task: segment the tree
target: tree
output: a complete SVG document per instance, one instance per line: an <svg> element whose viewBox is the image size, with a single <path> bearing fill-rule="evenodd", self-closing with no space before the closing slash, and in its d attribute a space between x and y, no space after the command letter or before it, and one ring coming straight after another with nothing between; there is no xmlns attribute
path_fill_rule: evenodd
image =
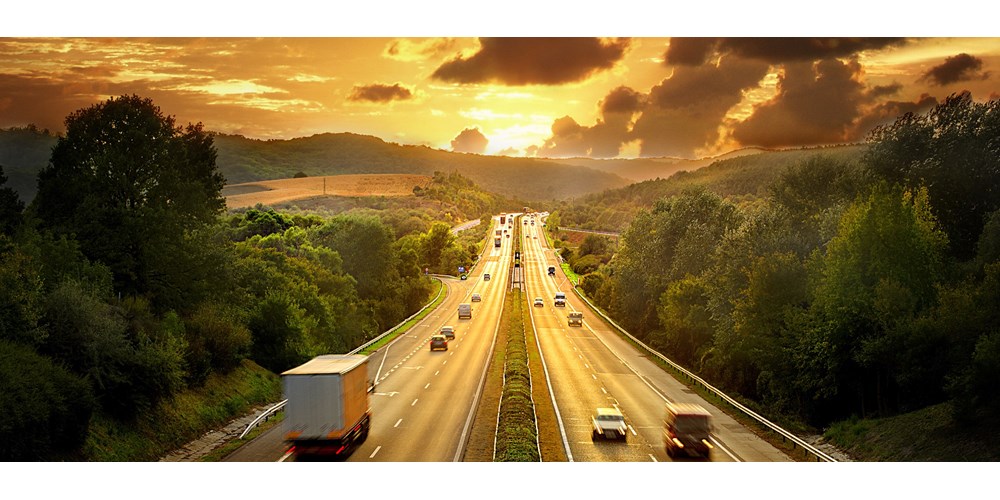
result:
<svg viewBox="0 0 1000 500"><path fill-rule="evenodd" d="M212 136L204 131L201 124L175 127L173 116L165 116L151 100L133 95L115 98L72 113L66 120L66 135L58 140L48 165L38 175L38 193L31 207L45 226L60 234L76 234L85 256L106 264L112 271L118 289L128 294L159 294L179 287L177 283L164 280L164 272L197 249L184 246L187 233L214 221L224 208L221 190L224 180L216 168L216 154Z"/></svg>
<svg viewBox="0 0 1000 500"><path fill-rule="evenodd" d="M877 128L868 137L869 148L864 157L865 164L871 173L891 183L900 183L912 189L925 185L936 217L947 234L953 254L964 261L972 257L987 214L1000 208L1000 159L1000 99L976 104L968 91L949 97L925 115L906 114L890 125Z"/></svg>
<svg viewBox="0 0 1000 500"><path fill-rule="evenodd" d="M6 183L8 179L4 174L2 166L0 166L0 234L11 234L20 225L24 206L23 202L19 198L16 192L11 187L3 187Z"/></svg>
<svg viewBox="0 0 1000 500"><path fill-rule="evenodd" d="M938 228L929 206L927 193L924 189L913 193L881 183L873 188L872 193L858 199L841 218L838 233L828 244L822 266L822 274L815 292L817 306L823 318L825 342L832 348L829 364L839 379L837 386L861 403L858 412L887 414L896 406L900 357L914 319L919 313L935 304L937 284L943 272L943 253L947 246L947 238Z"/></svg>

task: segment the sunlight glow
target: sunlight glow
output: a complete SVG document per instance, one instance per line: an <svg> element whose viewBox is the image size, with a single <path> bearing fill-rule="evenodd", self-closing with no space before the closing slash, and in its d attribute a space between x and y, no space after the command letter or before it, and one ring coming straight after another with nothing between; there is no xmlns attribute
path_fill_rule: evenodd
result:
<svg viewBox="0 0 1000 500"><path fill-rule="evenodd" d="M184 85L177 87L182 90L201 92L217 95L252 94L277 93L289 93L285 90L258 84L252 81L246 80L228 80L199 85Z"/></svg>

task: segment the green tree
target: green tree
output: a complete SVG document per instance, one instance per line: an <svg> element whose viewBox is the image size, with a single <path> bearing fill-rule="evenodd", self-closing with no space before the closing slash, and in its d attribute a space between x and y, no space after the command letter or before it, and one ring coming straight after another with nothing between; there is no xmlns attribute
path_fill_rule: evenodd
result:
<svg viewBox="0 0 1000 500"><path fill-rule="evenodd" d="M6 234L10 235L21 223L24 204L19 198L16 192L9 187L4 187L8 179L4 174L2 165L0 168L0 235Z"/></svg>
<svg viewBox="0 0 1000 500"><path fill-rule="evenodd" d="M929 206L927 193L924 189L915 193L880 184L850 207L841 219L838 234L828 243L822 266L822 274L815 293L817 306L823 319L825 341L832 349L828 362L838 380L836 390L848 392L842 396L862 403L854 409L862 414L888 414L896 407L899 370L899 353L903 350L910 326L917 314L934 305L936 297L936 284L943 272L943 255L948 239L938 228Z"/></svg>
<svg viewBox="0 0 1000 500"><path fill-rule="evenodd" d="M173 116L165 116L152 101L132 95L115 98L72 113L66 120L66 133L53 148L50 164L38 174L38 193L31 207L45 225L59 234L76 234L84 254L89 258L106 264L112 270L117 288L127 295L151 293L157 295L184 284L170 282L167 271L175 268L188 256L198 249L184 244L188 233L214 221L225 207L220 191L225 179L216 171L216 154L212 136L203 130L201 124L175 127Z"/></svg>
<svg viewBox="0 0 1000 500"><path fill-rule="evenodd" d="M891 183L900 183L913 189L926 185L935 215L948 236L953 254L961 260L972 258L987 214L1000 208L1000 190L994 189L1000 182L1000 154L996 139L1000 134L1000 99L977 104L967 91L949 97L925 115L906 114L890 125L877 128L868 137L868 149L864 157L866 166L874 175Z"/></svg>

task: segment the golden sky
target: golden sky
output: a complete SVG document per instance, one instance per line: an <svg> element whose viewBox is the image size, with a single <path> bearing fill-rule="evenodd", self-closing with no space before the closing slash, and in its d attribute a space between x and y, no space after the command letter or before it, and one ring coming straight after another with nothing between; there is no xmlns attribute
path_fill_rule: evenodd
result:
<svg viewBox="0 0 1000 500"><path fill-rule="evenodd" d="M955 92L969 91L977 102L1000 97L1000 38L471 38L222 38L0 38L0 128L32 124L58 132L69 113L124 93L149 97L180 124L201 121L208 130L265 139L285 139L327 132L370 134L392 142L469 152L523 156L654 156L701 157L748 146L779 148L861 141L869 129L907 111L922 112Z"/></svg>

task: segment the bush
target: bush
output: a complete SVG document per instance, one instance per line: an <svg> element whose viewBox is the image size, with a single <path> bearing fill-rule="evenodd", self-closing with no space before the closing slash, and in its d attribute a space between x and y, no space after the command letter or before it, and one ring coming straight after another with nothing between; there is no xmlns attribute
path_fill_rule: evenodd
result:
<svg viewBox="0 0 1000 500"><path fill-rule="evenodd" d="M217 304L205 303L198 308L189 320L187 325L188 355L188 365L198 370L196 374L189 374L192 380L203 381L208 371L214 368L225 374L238 366L242 360L249 355L252 342L250 331L244 326L235 312Z"/></svg>
<svg viewBox="0 0 1000 500"><path fill-rule="evenodd" d="M51 460L61 458L55 455L75 452L82 444L86 436L90 419L94 406L94 398L89 383L27 347L0 339L0 408L4 409L0 414L0 460L9 461Z"/></svg>

